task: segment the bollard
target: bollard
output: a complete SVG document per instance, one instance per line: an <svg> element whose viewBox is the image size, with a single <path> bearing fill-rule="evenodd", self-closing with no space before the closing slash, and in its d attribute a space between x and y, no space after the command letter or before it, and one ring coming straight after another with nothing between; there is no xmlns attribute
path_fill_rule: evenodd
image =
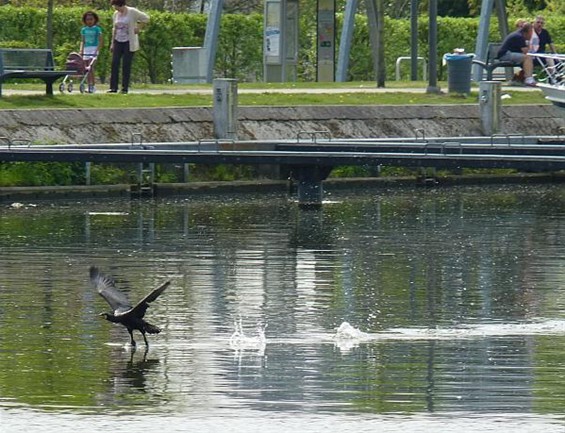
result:
<svg viewBox="0 0 565 433"><path fill-rule="evenodd" d="M237 79L214 79L213 86L214 101L213 106L214 134L216 139L237 139Z"/></svg>
<svg viewBox="0 0 565 433"><path fill-rule="evenodd" d="M501 82L493 81L481 81L479 84L479 104L481 124L484 135L493 135L500 132L501 104Z"/></svg>

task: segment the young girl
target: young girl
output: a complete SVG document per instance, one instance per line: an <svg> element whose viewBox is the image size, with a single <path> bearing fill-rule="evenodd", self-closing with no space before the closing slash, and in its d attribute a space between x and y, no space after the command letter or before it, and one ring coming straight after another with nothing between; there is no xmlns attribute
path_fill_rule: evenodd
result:
<svg viewBox="0 0 565 433"><path fill-rule="evenodd" d="M82 21L84 25L81 30L81 38L80 53L84 60L87 66L91 65L87 78L88 84L88 93L95 93L95 81L94 64L90 64L98 55L103 43L102 30L98 25L99 17L94 11L86 11L82 17Z"/></svg>

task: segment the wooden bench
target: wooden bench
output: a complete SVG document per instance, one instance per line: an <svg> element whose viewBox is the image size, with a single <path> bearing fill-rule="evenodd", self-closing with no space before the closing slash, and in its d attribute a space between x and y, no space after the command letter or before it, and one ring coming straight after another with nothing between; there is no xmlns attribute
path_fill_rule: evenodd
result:
<svg viewBox="0 0 565 433"><path fill-rule="evenodd" d="M53 83L58 79L74 73L73 71L55 71L52 49L16 49L0 48L0 98L2 95L2 84L5 80L13 78L30 79L40 79L46 83L46 95L53 95Z"/></svg>
<svg viewBox="0 0 565 433"><path fill-rule="evenodd" d="M487 49L487 54L485 60L473 59L473 63L478 65L483 68L486 73L486 81L492 81L493 79L494 71L498 68L513 68L521 65L508 61L502 61L496 58L499 50L503 43L489 43ZM504 74L504 80L506 81L508 75Z"/></svg>

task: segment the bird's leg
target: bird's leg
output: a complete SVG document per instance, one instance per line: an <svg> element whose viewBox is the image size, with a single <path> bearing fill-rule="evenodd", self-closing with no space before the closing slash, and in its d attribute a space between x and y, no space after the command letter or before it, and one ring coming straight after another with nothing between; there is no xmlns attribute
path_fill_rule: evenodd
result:
<svg viewBox="0 0 565 433"><path fill-rule="evenodd" d="M131 345L134 347L136 347L136 343L133 337L133 330L128 328L128 331L130 335L131 341Z"/></svg>
<svg viewBox="0 0 565 433"><path fill-rule="evenodd" d="M143 356L143 362L146 362L147 361L146 357L147 359L148 350L149 352L149 347L147 346L146 345L145 350Z"/></svg>
<svg viewBox="0 0 565 433"><path fill-rule="evenodd" d="M149 345L148 342L148 341L146 337L146 333L142 331L142 335L144 339L146 347L147 349Z"/></svg>

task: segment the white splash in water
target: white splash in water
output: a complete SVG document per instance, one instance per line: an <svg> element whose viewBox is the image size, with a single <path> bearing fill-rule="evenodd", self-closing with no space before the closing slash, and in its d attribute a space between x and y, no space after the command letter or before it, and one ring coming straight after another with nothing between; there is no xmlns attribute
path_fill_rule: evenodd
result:
<svg viewBox="0 0 565 433"><path fill-rule="evenodd" d="M369 341L374 338L371 334L365 333L354 327L347 322L343 322L337 329L335 334L333 338L335 345L343 352L347 352L356 347L363 342Z"/></svg>
<svg viewBox="0 0 565 433"><path fill-rule="evenodd" d="M501 323L462 325L452 328L393 328L375 333L365 333L345 322L338 327L332 339L334 343L344 354L363 343L374 341L407 340L456 340L491 337L503 337L533 335L565 335L565 320L546 320L527 323Z"/></svg>
<svg viewBox="0 0 565 433"><path fill-rule="evenodd" d="M264 355L266 344L266 340L265 331L267 327L267 324L264 325L260 323L256 324L255 335L246 335L243 326L241 317L238 321L234 321L234 331L231 336L229 342L231 348L237 352L248 350L255 350L259 352L259 355Z"/></svg>
<svg viewBox="0 0 565 433"><path fill-rule="evenodd" d="M375 333L365 333L345 322L340 325L333 337L334 344L342 351L346 352L363 343L374 341L403 340L444 340L467 339L490 337L541 335L565 335L565 320L541 320L536 322L522 323L502 323L463 325L451 328L393 328Z"/></svg>
<svg viewBox="0 0 565 433"><path fill-rule="evenodd" d="M130 214L127 212L88 212L86 213L90 216L126 216Z"/></svg>
<svg viewBox="0 0 565 433"><path fill-rule="evenodd" d="M26 205L22 203L18 202L14 202L9 206L13 209L19 209L31 207L37 207L37 205L31 203Z"/></svg>
<svg viewBox="0 0 565 433"><path fill-rule="evenodd" d="M443 339L459 339L489 337L517 336L540 335L554 335L565 334L565 321L559 320L547 320L545 321L522 323L500 323L484 324L462 325L458 327L452 328L420 329L422 328L400 328L393 330L408 338Z"/></svg>

